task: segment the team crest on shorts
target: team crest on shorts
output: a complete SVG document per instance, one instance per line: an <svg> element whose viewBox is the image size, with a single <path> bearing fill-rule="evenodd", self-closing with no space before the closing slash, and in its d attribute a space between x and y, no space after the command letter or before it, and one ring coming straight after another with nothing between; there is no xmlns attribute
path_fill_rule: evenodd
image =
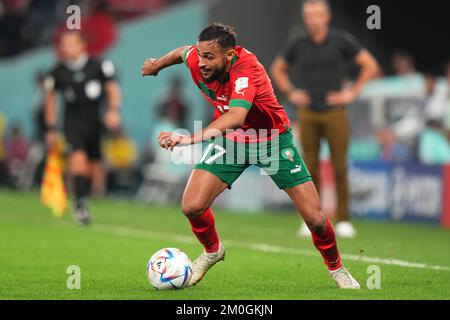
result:
<svg viewBox="0 0 450 320"><path fill-rule="evenodd" d="M281 154L283 158L288 160L292 162L294 162L293 156L294 154L294 150L291 148L284 148L281 152Z"/></svg>

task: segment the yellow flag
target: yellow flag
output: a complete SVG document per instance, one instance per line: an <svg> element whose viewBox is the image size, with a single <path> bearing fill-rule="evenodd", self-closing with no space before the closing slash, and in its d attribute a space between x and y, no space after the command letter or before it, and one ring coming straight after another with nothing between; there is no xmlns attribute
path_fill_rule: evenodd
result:
<svg viewBox="0 0 450 320"><path fill-rule="evenodd" d="M62 217L67 208L68 204L67 194L63 179L62 167L60 159L56 150L51 150L48 155L48 157L45 165L43 177L41 185L41 199L42 203L51 209L55 217Z"/></svg>

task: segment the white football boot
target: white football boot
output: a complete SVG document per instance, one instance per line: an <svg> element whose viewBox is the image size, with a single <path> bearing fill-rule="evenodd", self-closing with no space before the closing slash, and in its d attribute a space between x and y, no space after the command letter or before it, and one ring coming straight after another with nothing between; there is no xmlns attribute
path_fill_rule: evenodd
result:
<svg viewBox="0 0 450 320"><path fill-rule="evenodd" d="M356 234L356 231L350 221L340 221L335 224L334 229L337 236L341 238L347 238L352 239L350 238L355 238Z"/></svg>
<svg viewBox="0 0 450 320"><path fill-rule="evenodd" d="M311 232L305 223L303 222L300 228L298 229L297 234L299 237L304 238L310 238L311 236Z"/></svg>
<svg viewBox="0 0 450 320"><path fill-rule="evenodd" d="M208 270L218 262L224 260L225 256L225 250L224 246L220 242L218 251L214 253L210 253L204 252L193 262L192 267L192 273L193 271L192 277L189 283L189 287L195 285L200 282Z"/></svg>
<svg viewBox="0 0 450 320"><path fill-rule="evenodd" d="M345 289L360 289L360 285L358 282L350 273L345 267L343 267L335 271L329 271L330 276L335 282L338 288Z"/></svg>

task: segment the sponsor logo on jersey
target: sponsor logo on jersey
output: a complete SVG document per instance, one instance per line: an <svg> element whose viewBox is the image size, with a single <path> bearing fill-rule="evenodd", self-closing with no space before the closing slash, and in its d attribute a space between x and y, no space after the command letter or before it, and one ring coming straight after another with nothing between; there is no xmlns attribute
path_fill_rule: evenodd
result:
<svg viewBox="0 0 450 320"><path fill-rule="evenodd" d="M302 171L302 166L300 165L294 165L297 167L294 169L290 170L291 175L292 174L297 173Z"/></svg>

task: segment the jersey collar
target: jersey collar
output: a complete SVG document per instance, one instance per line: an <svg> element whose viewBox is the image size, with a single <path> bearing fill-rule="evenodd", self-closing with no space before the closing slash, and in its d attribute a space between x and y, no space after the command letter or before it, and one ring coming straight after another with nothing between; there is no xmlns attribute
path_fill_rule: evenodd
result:
<svg viewBox="0 0 450 320"><path fill-rule="evenodd" d="M66 60L63 62L65 66L73 71L77 71L83 69L87 63L89 57L87 54L83 54L81 57L74 61Z"/></svg>
<svg viewBox="0 0 450 320"><path fill-rule="evenodd" d="M238 59L239 57L235 54L231 61L230 69L231 71L231 68ZM227 75L225 77L223 81L218 81L222 84L223 84L229 81L229 73L227 73Z"/></svg>

